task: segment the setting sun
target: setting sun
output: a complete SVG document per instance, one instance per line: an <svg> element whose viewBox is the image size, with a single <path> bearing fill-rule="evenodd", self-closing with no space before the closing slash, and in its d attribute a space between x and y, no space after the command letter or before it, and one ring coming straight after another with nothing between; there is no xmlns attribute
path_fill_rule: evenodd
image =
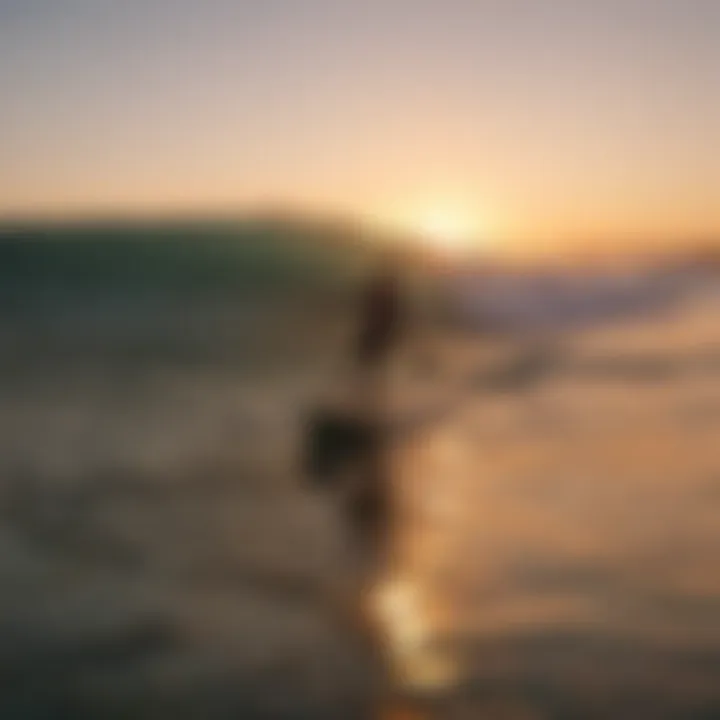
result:
<svg viewBox="0 0 720 720"><path fill-rule="evenodd" d="M392 224L403 232L408 233L433 250L445 253L470 253L488 249L490 244L488 223L477 211L473 212L468 208L454 204L429 203L423 206L411 208L395 215Z"/></svg>
<svg viewBox="0 0 720 720"><path fill-rule="evenodd" d="M477 229L474 222L467 216L451 209L434 208L419 214L415 221L415 230L421 235L423 239L439 249L456 251L461 250L469 250L473 247Z"/></svg>

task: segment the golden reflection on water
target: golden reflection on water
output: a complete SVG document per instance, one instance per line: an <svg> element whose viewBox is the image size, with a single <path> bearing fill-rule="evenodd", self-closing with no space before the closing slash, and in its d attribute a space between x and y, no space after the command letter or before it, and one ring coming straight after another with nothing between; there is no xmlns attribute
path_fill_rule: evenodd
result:
<svg viewBox="0 0 720 720"><path fill-rule="evenodd" d="M455 682L459 668L450 656L442 650L432 620L432 615L421 585L409 579L399 577L377 584L370 597L370 608L385 643L384 651L388 662L391 681L399 688L414 691L435 691L449 688Z"/></svg>
<svg viewBox="0 0 720 720"><path fill-rule="evenodd" d="M627 716L613 710L644 702L645 682L626 678L628 657L652 676L653 693L688 718L701 703L716 703L715 660L700 664L696 658L716 643L718 585L709 569L717 566L717 431L717 378L688 376L672 382L633 384L608 379L561 377L542 397L541 413L523 397L506 396L475 402L393 448L392 478L401 519L393 545L393 570L377 577L367 603L396 695L383 708L380 718L416 718L432 716L444 706L502 708L465 717L537 717L557 714L569 687L580 705L590 708L602 695L602 717ZM522 697L529 681L549 689L543 699ZM681 352L668 342L666 353Z"/></svg>
<svg viewBox="0 0 720 720"><path fill-rule="evenodd" d="M462 667L446 637L448 615L452 610L446 597L441 573L447 555L452 552L451 544L459 497L458 488L448 481L439 497L433 482L438 476L438 470L445 478L450 467L438 467L439 455L445 460L455 460L454 447L443 444L444 453L438 453L437 443L432 446L425 442L414 443L398 459L400 465L395 474L399 521L394 530L387 566L376 573L365 598L364 609L375 629L391 687L400 693L423 694L436 694L450 691L459 680ZM425 455L432 455L433 463L422 462Z"/></svg>
<svg viewBox="0 0 720 720"><path fill-rule="evenodd" d="M393 476L397 518L385 568L378 568L365 598L364 609L375 629L391 686L400 693L436 695L451 691L460 679L462 666L446 636L452 609L442 575L448 556L453 554L453 542L462 510L462 473L458 472L459 446L451 437L435 428L429 436L418 437L396 453Z"/></svg>

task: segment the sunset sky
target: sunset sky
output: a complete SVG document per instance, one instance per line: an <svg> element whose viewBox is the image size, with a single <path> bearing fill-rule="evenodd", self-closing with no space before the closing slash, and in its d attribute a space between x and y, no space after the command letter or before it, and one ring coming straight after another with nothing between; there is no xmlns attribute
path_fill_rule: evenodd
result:
<svg viewBox="0 0 720 720"><path fill-rule="evenodd" d="M237 211L272 202L411 224L436 210L451 221L466 218L468 230L506 243L669 241L720 236L720 1L701 0L0 0L0 216Z"/></svg>

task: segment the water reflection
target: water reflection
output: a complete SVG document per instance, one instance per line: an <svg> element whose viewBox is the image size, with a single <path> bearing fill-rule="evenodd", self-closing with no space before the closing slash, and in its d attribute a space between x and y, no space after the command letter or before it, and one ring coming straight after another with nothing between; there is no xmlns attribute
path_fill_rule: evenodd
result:
<svg viewBox="0 0 720 720"><path fill-rule="evenodd" d="M373 589L368 610L373 613L375 620L383 630L382 635L386 643L385 650L392 679L399 689L415 691L436 691L449 689L458 678L459 667L447 651L443 649L432 621L432 613L427 606L427 599L420 584L408 578L398 577L381 582Z"/></svg>
<svg viewBox="0 0 720 720"><path fill-rule="evenodd" d="M698 403L699 392L715 408L718 394L710 376L683 383L662 383L651 388L570 376L555 379L545 399L554 426L530 414L522 396L486 397L396 443L392 450L392 476L401 524L393 538L395 564L378 576L366 604L382 633L384 657L395 692L416 698L441 697L448 702L467 702L475 718L488 706L487 717L586 717L587 708L597 706L597 717L629 717L627 708L639 708L634 718L715 718L720 670L717 653L720 606L714 568L718 561L717 456L708 430L714 421L707 415L701 428L688 424L686 409ZM387 717L443 717L422 700L419 705L388 704ZM456 700L470 687L482 697Z"/></svg>

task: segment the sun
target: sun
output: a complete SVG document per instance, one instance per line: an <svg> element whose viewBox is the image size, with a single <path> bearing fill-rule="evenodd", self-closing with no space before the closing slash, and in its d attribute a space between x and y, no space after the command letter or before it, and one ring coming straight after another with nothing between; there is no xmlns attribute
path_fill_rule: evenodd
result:
<svg viewBox="0 0 720 720"><path fill-rule="evenodd" d="M439 249L453 251L467 250L471 249L476 239L477 230L475 221L470 216L449 208L430 208L418 214L414 222L414 228L423 241Z"/></svg>
<svg viewBox="0 0 720 720"><path fill-rule="evenodd" d="M430 250L444 254L463 255L488 250L491 244L488 223L477 210L451 203L426 203L406 210L395 215L394 225L403 232L408 234Z"/></svg>

